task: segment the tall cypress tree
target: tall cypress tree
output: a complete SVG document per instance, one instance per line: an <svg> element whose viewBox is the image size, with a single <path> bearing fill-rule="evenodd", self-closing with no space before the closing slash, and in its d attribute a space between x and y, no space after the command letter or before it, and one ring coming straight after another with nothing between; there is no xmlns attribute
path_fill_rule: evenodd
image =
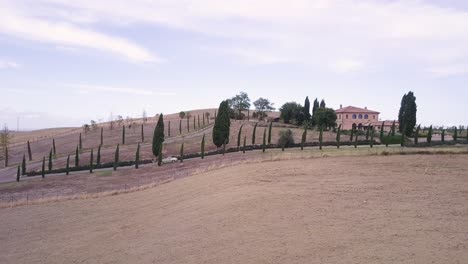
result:
<svg viewBox="0 0 468 264"><path fill-rule="evenodd" d="M456 125L454 128L454 133L453 138L455 142L457 141L458 137L458 131Z"/></svg>
<svg viewBox="0 0 468 264"><path fill-rule="evenodd" d="M27 141L28 155L29 161L32 161L32 153L30 144L29 140Z"/></svg>
<svg viewBox="0 0 468 264"><path fill-rule="evenodd" d="M115 154L114 157L113 170L116 171L119 164L119 143L116 148Z"/></svg>
<svg viewBox="0 0 468 264"><path fill-rule="evenodd" d="M431 143L432 141L432 130L433 132L432 124L429 128L429 130L427 136L427 143Z"/></svg>
<svg viewBox="0 0 468 264"><path fill-rule="evenodd" d="M77 145L75 155L75 167L79 167L79 148Z"/></svg>
<svg viewBox="0 0 468 264"><path fill-rule="evenodd" d="M180 150L180 162L183 163L184 155L184 143L182 143Z"/></svg>
<svg viewBox="0 0 468 264"><path fill-rule="evenodd" d="M240 149L241 140L241 136L243 125L243 123L240 127L238 134L237 141L237 146L239 152Z"/></svg>
<svg viewBox="0 0 468 264"><path fill-rule="evenodd" d="M414 141L414 142L417 146L419 142L419 135L420 129L420 125L418 125L418 127L416 129Z"/></svg>
<svg viewBox="0 0 468 264"><path fill-rule="evenodd" d="M205 126L205 115L206 114L202 113L202 118L203 120L202 125Z"/></svg>
<svg viewBox="0 0 468 264"><path fill-rule="evenodd" d="M103 127L101 127L100 132L100 145L103 145Z"/></svg>
<svg viewBox="0 0 468 264"><path fill-rule="evenodd" d="M170 132L171 132L170 119L168 122L168 137L172 136L171 135Z"/></svg>
<svg viewBox="0 0 468 264"><path fill-rule="evenodd" d="M197 115L198 129L200 129L200 120L199 115Z"/></svg>
<svg viewBox="0 0 468 264"><path fill-rule="evenodd" d="M205 134L203 134L201 145L201 159L204 159L205 149Z"/></svg>
<svg viewBox="0 0 468 264"><path fill-rule="evenodd" d="M409 92L403 96L400 108L399 115L400 132L401 132L407 136L411 136L412 133L417 121L416 116L417 111L416 98L414 95L414 93L410 91L411 92ZM405 130L402 129L405 128Z"/></svg>
<svg viewBox="0 0 468 264"><path fill-rule="evenodd" d="M402 98L400 107L398 117L398 121L400 126L399 127L399 132L402 133L403 133L402 126L404 124L405 120L404 121L405 116L405 112L407 100L407 94L404 94Z"/></svg>
<svg viewBox="0 0 468 264"><path fill-rule="evenodd" d="M252 137L252 145L255 145L256 131L256 129L258 124L257 122L254 126Z"/></svg>
<svg viewBox="0 0 468 264"><path fill-rule="evenodd" d="M316 125L315 114L318 108L319 110L320 106L317 98L316 97L313 104L312 113L312 125L314 126Z"/></svg>
<svg viewBox="0 0 468 264"><path fill-rule="evenodd" d="M441 136L441 142L445 142L445 129L442 129Z"/></svg>
<svg viewBox="0 0 468 264"><path fill-rule="evenodd" d="M94 156L93 151L93 149L91 149L90 158L90 162L89 169L90 173L93 173L93 165L94 167L93 160Z"/></svg>
<svg viewBox="0 0 468 264"><path fill-rule="evenodd" d="M25 155L23 155L22 164L22 175L26 175L27 171L26 173L26 160Z"/></svg>
<svg viewBox="0 0 468 264"><path fill-rule="evenodd" d="M138 143L137 148L135 160L135 169L138 169L139 168L140 156L140 143Z"/></svg>
<svg viewBox="0 0 468 264"><path fill-rule="evenodd" d="M53 142L52 147L53 153L53 157L56 158L56 149L55 140L53 137L53 141L52 144Z"/></svg>
<svg viewBox="0 0 468 264"><path fill-rule="evenodd" d="M144 142L145 138L144 140L144 125L142 122L141 129L141 142Z"/></svg>
<svg viewBox="0 0 468 264"><path fill-rule="evenodd" d="M190 130L190 118L191 117L187 116L187 131L189 134Z"/></svg>
<svg viewBox="0 0 468 264"><path fill-rule="evenodd" d="M97 157L97 161L96 163L97 167L100 167L101 163L101 145L98 146Z"/></svg>
<svg viewBox="0 0 468 264"><path fill-rule="evenodd" d="M341 124L340 124L337 131L336 142L337 142L337 146L338 150L340 148L341 134Z"/></svg>
<svg viewBox="0 0 468 264"><path fill-rule="evenodd" d="M79 137L79 150L82 151L82 135L80 132Z"/></svg>
<svg viewBox="0 0 468 264"><path fill-rule="evenodd" d="M244 136L243 147L243 154L245 154L246 146L246 136Z"/></svg>
<svg viewBox="0 0 468 264"><path fill-rule="evenodd" d="M68 155L66 165L66 175L69 175L70 163L70 155Z"/></svg>
<svg viewBox="0 0 468 264"><path fill-rule="evenodd" d="M268 144L271 144L272 128L272 123L271 121L269 125L268 140Z"/></svg>
<svg viewBox="0 0 468 264"><path fill-rule="evenodd" d="M153 155L157 156L160 152L161 154L160 148L162 147L162 143L163 143L165 139L164 130L164 122L163 115L162 112L159 116L159 118L156 126L154 132L152 146L152 151Z"/></svg>
<svg viewBox="0 0 468 264"><path fill-rule="evenodd" d="M266 127L264 130L263 137L262 152L265 152L266 146ZM284 151L284 148L283 149Z"/></svg>
<svg viewBox="0 0 468 264"><path fill-rule="evenodd" d="M213 131L212 136L213 138L213 142L218 148L224 144L229 144L230 126L229 108L228 101L226 100L221 102L218 110L218 114L215 120L215 123L213 127Z"/></svg>
<svg viewBox="0 0 468 264"><path fill-rule="evenodd" d="M122 145L125 145L125 126L125 125L121 127L123 127L122 134Z"/></svg>
<svg viewBox="0 0 468 264"><path fill-rule="evenodd" d="M17 170L17 174L16 181L19 182L20 180L20 167L18 164Z"/></svg>
<svg viewBox="0 0 468 264"><path fill-rule="evenodd" d="M49 153L48 169L49 173L52 171L53 164L52 161L53 156L52 152L52 148Z"/></svg>
<svg viewBox="0 0 468 264"><path fill-rule="evenodd" d="M42 169L41 174L43 179L44 177L45 179L45 156L43 156Z"/></svg>
<svg viewBox="0 0 468 264"><path fill-rule="evenodd" d="M319 149L322 150L323 142L323 125L320 126L319 139Z"/></svg>
<svg viewBox="0 0 468 264"><path fill-rule="evenodd" d="M181 136L182 132L182 119L180 119L179 122L179 133Z"/></svg>
<svg viewBox="0 0 468 264"><path fill-rule="evenodd" d="M303 107L305 121L309 122L311 118L310 109L310 102L308 97L307 95L304 103L304 109Z"/></svg>
<svg viewBox="0 0 468 264"><path fill-rule="evenodd" d="M193 129L195 132L196 128L196 119L194 115L193 117Z"/></svg>
<svg viewBox="0 0 468 264"><path fill-rule="evenodd" d="M391 131L392 136L395 136L396 130L396 121L394 120L392 124Z"/></svg>

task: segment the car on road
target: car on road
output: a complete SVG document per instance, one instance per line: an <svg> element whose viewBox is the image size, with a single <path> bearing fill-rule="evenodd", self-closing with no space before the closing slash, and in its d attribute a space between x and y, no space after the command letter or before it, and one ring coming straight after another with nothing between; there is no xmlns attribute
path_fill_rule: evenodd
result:
<svg viewBox="0 0 468 264"><path fill-rule="evenodd" d="M167 157L163 159L162 158L162 163L164 164L177 162L179 160L175 157L169 156L171 157Z"/></svg>

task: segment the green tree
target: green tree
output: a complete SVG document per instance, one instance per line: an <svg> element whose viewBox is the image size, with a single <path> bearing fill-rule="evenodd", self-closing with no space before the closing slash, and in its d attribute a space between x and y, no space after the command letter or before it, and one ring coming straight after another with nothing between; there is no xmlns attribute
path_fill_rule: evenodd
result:
<svg viewBox="0 0 468 264"><path fill-rule="evenodd" d="M179 114L180 119L184 119L184 118L186 115L187 114L183 111L182 110Z"/></svg>
<svg viewBox="0 0 468 264"><path fill-rule="evenodd" d="M458 131L456 125L454 128L454 132L453 139L455 142L458 140Z"/></svg>
<svg viewBox="0 0 468 264"><path fill-rule="evenodd" d="M70 165L70 155L68 155L66 165L66 175L69 175Z"/></svg>
<svg viewBox="0 0 468 264"><path fill-rule="evenodd" d="M318 126L320 127L319 136L319 149L322 150L323 142L323 126Z"/></svg>
<svg viewBox="0 0 468 264"><path fill-rule="evenodd" d="M356 129L355 125L353 125L351 131L350 137L350 141L352 142L354 138L355 129Z"/></svg>
<svg viewBox="0 0 468 264"><path fill-rule="evenodd" d="M41 172L42 178L45 178L45 156L43 156L42 167L42 171Z"/></svg>
<svg viewBox="0 0 468 264"><path fill-rule="evenodd" d="M171 135L170 132L171 132L171 128L170 124L171 124L169 119L168 124L168 137L172 136Z"/></svg>
<svg viewBox="0 0 468 264"><path fill-rule="evenodd" d="M125 145L125 125L121 127L123 128L122 132L122 145Z"/></svg>
<svg viewBox="0 0 468 264"><path fill-rule="evenodd" d="M30 144L29 140L27 141L28 155L29 161L32 161L32 153Z"/></svg>
<svg viewBox="0 0 468 264"><path fill-rule="evenodd" d="M267 116L266 112L272 111L276 109L272 106L275 105L267 99L265 98L260 97L260 98L253 102L253 103L258 114L259 119L262 120ZM250 114L248 111L248 119L250 119Z"/></svg>
<svg viewBox="0 0 468 264"><path fill-rule="evenodd" d="M193 129L195 132L196 128L196 121L195 123L196 120L194 115L193 117Z"/></svg>
<svg viewBox="0 0 468 264"><path fill-rule="evenodd" d="M118 166L119 166L119 143L116 148L115 154L114 157L113 170L116 171Z"/></svg>
<svg viewBox="0 0 468 264"><path fill-rule="evenodd" d="M237 146L239 152L240 149L241 140L241 136L243 125L243 123L240 127L238 134L237 141Z"/></svg>
<svg viewBox="0 0 468 264"><path fill-rule="evenodd" d="M100 145L103 145L103 127L101 127L100 134Z"/></svg>
<svg viewBox="0 0 468 264"><path fill-rule="evenodd" d="M154 132L152 146L152 151L153 155L157 156L160 152L161 154L160 148L162 147L162 143L163 143L165 139L164 130L164 122L163 115L162 112L159 116L159 118L156 126Z"/></svg>
<svg viewBox="0 0 468 264"><path fill-rule="evenodd" d="M403 134L405 133L401 134L400 139L400 146L403 147L404 147L405 143L405 134ZM403 126L403 131L406 131L404 127Z"/></svg>
<svg viewBox="0 0 468 264"><path fill-rule="evenodd" d="M416 97L415 97L413 92L409 91L411 92L409 92L403 96L402 101L399 112L399 118L400 130L403 134L407 136L411 136L417 120L416 117L417 112ZM405 130L402 129L405 128Z"/></svg>
<svg viewBox="0 0 468 264"><path fill-rule="evenodd" d="M163 157L161 156L163 156L162 153L163 144L162 142L159 149L159 153L157 159L158 157L158 166L162 166L162 161Z"/></svg>
<svg viewBox="0 0 468 264"><path fill-rule="evenodd" d="M82 136L80 132L79 137L79 150L82 151Z"/></svg>
<svg viewBox="0 0 468 264"><path fill-rule="evenodd" d="M52 144L53 142L52 146L53 152L53 156L55 159L57 155L56 150L55 140L53 137L53 141Z"/></svg>
<svg viewBox="0 0 468 264"><path fill-rule="evenodd" d="M221 102L218 109L218 113L216 117L214 126L213 127L212 137L214 145L215 145L219 148L220 147L224 144L228 144L229 142L230 128L229 107L228 102L227 100Z"/></svg>
<svg viewBox="0 0 468 264"><path fill-rule="evenodd" d="M265 152L266 146L266 127L264 130L263 137L262 148L262 152Z"/></svg>
<svg viewBox="0 0 468 264"><path fill-rule="evenodd" d="M183 163L184 155L184 143L182 143L180 150L180 162Z"/></svg>
<svg viewBox="0 0 468 264"><path fill-rule="evenodd" d="M179 122L179 134L182 134L182 119L180 119Z"/></svg>
<svg viewBox="0 0 468 264"><path fill-rule="evenodd" d="M432 124L429 128L429 130L427 136L427 143L431 143L432 141L432 135L433 131Z"/></svg>
<svg viewBox="0 0 468 264"><path fill-rule="evenodd" d="M445 129L442 129L441 136L441 142L445 142Z"/></svg>
<svg viewBox="0 0 468 264"><path fill-rule="evenodd" d="M201 145L201 159L204 159L205 151L205 134L203 134Z"/></svg>
<svg viewBox="0 0 468 264"><path fill-rule="evenodd" d="M272 128L272 122L269 123L268 136L268 144L271 144Z"/></svg>
<svg viewBox="0 0 468 264"><path fill-rule="evenodd" d="M138 169L139 168L140 156L140 143L138 143L136 152L135 157L135 169Z"/></svg>
<svg viewBox="0 0 468 264"><path fill-rule="evenodd" d="M258 124L257 122L254 126L252 137L252 145L255 145L256 133L256 129Z"/></svg>
<svg viewBox="0 0 468 264"><path fill-rule="evenodd" d="M243 147L243 154L245 154L246 146L246 136L244 136Z"/></svg>
<svg viewBox="0 0 468 264"><path fill-rule="evenodd" d="M18 164L17 170L17 174L16 181L19 182L20 180L20 167Z"/></svg>
<svg viewBox="0 0 468 264"><path fill-rule="evenodd" d="M24 154L23 157L22 162L21 169L22 167L22 171L21 175L25 175L27 174L26 169L26 158Z"/></svg>
<svg viewBox="0 0 468 264"><path fill-rule="evenodd" d="M77 146L75 154L75 167L79 167L79 147Z"/></svg>
<svg viewBox="0 0 468 264"><path fill-rule="evenodd" d="M339 125L337 132L336 140L337 144L337 148L339 149L340 148L341 134L341 125Z"/></svg>
<svg viewBox="0 0 468 264"><path fill-rule="evenodd" d="M90 162L89 169L90 173L93 173L93 169L94 163L93 165L94 160L93 162L94 156L93 149L91 149L90 158Z"/></svg>
<svg viewBox="0 0 468 264"><path fill-rule="evenodd" d="M315 115L316 111L320 108L320 106L319 102L317 98L316 97L313 103L312 112L312 126L316 126L315 119Z"/></svg>
<svg viewBox="0 0 468 264"><path fill-rule="evenodd" d="M290 123L293 119L298 125L302 125L302 124L304 120L304 112L303 107L299 104L295 102L288 102L282 105L280 109L280 118L283 119L284 123Z"/></svg>
<svg viewBox="0 0 468 264"><path fill-rule="evenodd" d="M326 108L326 104L324 99L322 99L320 103L320 108Z"/></svg>
<svg viewBox="0 0 468 264"><path fill-rule="evenodd" d="M304 109L303 107L304 113L304 117L305 121L309 122L311 118L310 109L310 102L308 97L307 95L304 103Z"/></svg>
<svg viewBox="0 0 468 264"><path fill-rule="evenodd" d="M336 122L337 116L334 110L330 108L321 108L317 109L314 115L314 120L316 125L323 128L330 128L336 126Z"/></svg>
<svg viewBox="0 0 468 264"><path fill-rule="evenodd" d="M398 121L400 126L399 127L399 132L403 134L402 127L403 122L404 124L405 112L407 101L407 94L404 94L401 100L401 102L398 117Z"/></svg>
<svg viewBox="0 0 468 264"><path fill-rule="evenodd" d="M283 130L279 132L278 146L279 145L280 145L282 149L283 151L285 147L288 148L293 146L294 144L294 138L291 129L286 129L288 130Z"/></svg>
<svg viewBox="0 0 468 264"><path fill-rule="evenodd" d="M418 125L416 129L414 140L414 142L417 146L419 142L419 141L420 125Z"/></svg>
<svg viewBox="0 0 468 264"><path fill-rule="evenodd" d="M368 125L366 131L366 141L370 140L369 139L370 133L370 127L372 126Z"/></svg>
<svg viewBox="0 0 468 264"><path fill-rule="evenodd" d="M97 157L97 163L96 161L97 167L100 167L101 163L101 145L98 146Z"/></svg>
<svg viewBox="0 0 468 264"><path fill-rule="evenodd" d="M51 172L53 167L52 158L53 158L52 149L51 149L49 153L48 169L49 173Z"/></svg>
<svg viewBox="0 0 468 264"><path fill-rule="evenodd" d="M386 138L385 143L386 147L388 147L391 140L391 133L392 135L391 131L389 131Z"/></svg>
<svg viewBox="0 0 468 264"><path fill-rule="evenodd" d="M233 109L237 115L237 119L242 119L242 111L250 108L250 100L246 92L241 92L228 100L229 107Z"/></svg>

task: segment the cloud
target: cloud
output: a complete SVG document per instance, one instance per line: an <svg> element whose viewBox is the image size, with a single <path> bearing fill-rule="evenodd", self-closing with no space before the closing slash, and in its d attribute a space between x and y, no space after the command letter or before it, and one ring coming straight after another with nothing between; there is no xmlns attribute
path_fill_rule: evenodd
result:
<svg viewBox="0 0 468 264"><path fill-rule="evenodd" d="M75 92L82 94L88 94L92 92L107 92L124 94L139 95L161 95L165 96L176 95L176 92L167 92L155 91L147 89L134 88L124 87L108 86L88 84L70 84L69 87L76 89Z"/></svg>
<svg viewBox="0 0 468 264"><path fill-rule="evenodd" d="M105 34L83 27L77 26L67 21L61 21L57 22L44 19L33 18L32 16L20 14L16 9L11 6L0 6L0 16L3 20L0 24L0 32L20 38L25 39L42 42L52 43L60 46L81 47L94 49L124 57L133 62L143 63L148 62L160 62L163 60L153 54L148 50L126 39Z"/></svg>
<svg viewBox="0 0 468 264"><path fill-rule="evenodd" d="M18 63L10 61L4 61L0 60L0 70L5 69L16 69L20 68L20 65Z"/></svg>

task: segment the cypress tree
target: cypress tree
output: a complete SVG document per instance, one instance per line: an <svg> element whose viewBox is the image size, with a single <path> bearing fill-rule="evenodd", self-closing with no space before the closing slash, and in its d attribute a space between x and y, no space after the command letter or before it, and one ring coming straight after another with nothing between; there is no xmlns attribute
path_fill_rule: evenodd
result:
<svg viewBox="0 0 468 264"><path fill-rule="evenodd" d="M392 124L391 131L392 136L395 136L396 128L396 126L395 119Z"/></svg>
<svg viewBox="0 0 468 264"><path fill-rule="evenodd" d="M456 125L454 128L454 134L453 138L455 142L457 141L458 137L458 131Z"/></svg>
<svg viewBox="0 0 468 264"><path fill-rule="evenodd" d="M357 133L356 132L355 141L354 147L357 148L358 138L359 134Z"/></svg>
<svg viewBox="0 0 468 264"><path fill-rule="evenodd" d="M45 179L45 156L43 156L42 169L41 174L43 179L44 177Z"/></svg>
<svg viewBox="0 0 468 264"><path fill-rule="evenodd" d="M319 149L322 150L323 142L323 125L320 125L319 140Z"/></svg>
<svg viewBox="0 0 468 264"><path fill-rule="evenodd" d="M228 102L227 100L221 102L219 108L219 112L215 120L215 123L213 127L213 134L212 132L213 143L219 148L221 145L229 143L230 127L229 107Z"/></svg>
<svg viewBox="0 0 468 264"><path fill-rule="evenodd" d="M301 140L301 152L303 149L306 141L307 133L307 126L305 126L304 129Z"/></svg>
<svg viewBox="0 0 468 264"><path fill-rule="evenodd" d="M75 154L75 167L79 167L79 147L77 146Z"/></svg>
<svg viewBox="0 0 468 264"><path fill-rule="evenodd" d="M441 141L444 142L445 142L445 129L442 129L441 137Z"/></svg>
<svg viewBox="0 0 468 264"><path fill-rule="evenodd" d="M338 150L340 148L341 134L341 125L339 125L336 138L337 146Z"/></svg>
<svg viewBox="0 0 468 264"><path fill-rule="evenodd" d="M205 134L203 134L201 145L201 159L204 159L205 149Z"/></svg>
<svg viewBox="0 0 468 264"><path fill-rule="evenodd" d="M311 118L310 109L310 102L308 97L307 95L304 103L304 109L303 107L304 112L304 115L305 121L309 122Z"/></svg>
<svg viewBox="0 0 468 264"><path fill-rule="evenodd" d="M255 145L256 131L256 129L258 124L257 122L254 126L252 137L252 145Z"/></svg>
<svg viewBox="0 0 468 264"><path fill-rule="evenodd" d="M419 135L420 129L420 125L418 125L418 127L416 129L414 141L414 142L417 146L419 142Z"/></svg>
<svg viewBox="0 0 468 264"><path fill-rule="evenodd" d="M410 91L411 92L409 92L403 96L399 113L400 132L401 132L407 136L411 136L411 135L416 124L416 115L417 111L416 98L414 95L414 93ZM405 130L402 129L405 128Z"/></svg>
<svg viewBox="0 0 468 264"><path fill-rule="evenodd" d="M22 164L22 175L26 175L27 171L26 173L26 160L25 155L23 155Z"/></svg>
<svg viewBox="0 0 468 264"><path fill-rule="evenodd" d="M184 143L182 143L180 150L180 162L183 163L184 155Z"/></svg>
<svg viewBox="0 0 468 264"><path fill-rule="evenodd" d="M159 116L159 118L156 126L154 132L152 146L152 154L156 156L160 154L158 153L161 153L160 149L162 146L163 141L164 143L164 136L165 138L164 131L164 121L162 112Z"/></svg>
<svg viewBox="0 0 468 264"><path fill-rule="evenodd" d="M98 148L97 157L97 161L96 163L97 167L100 167L101 163L101 145L99 145Z"/></svg>
<svg viewBox="0 0 468 264"><path fill-rule="evenodd" d="M82 136L80 132L79 137L79 150L82 151Z"/></svg>
<svg viewBox="0 0 468 264"><path fill-rule="evenodd" d="M29 140L27 141L28 155L29 161L32 161L32 153Z"/></svg>
<svg viewBox="0 0 468 264"><path fill-rule="evenodd" d="M271 140L272 130L272 122L270 122L269 127L268 140L268 144L271 144Z"/></svg>
<svg viewBox="0 0 468 264"><path fill-rule="evenodd" d="M125 125L123 126L122 135L122 145L125 145Z"/></svg>
<svg viewBox="0 0 468 264"><path fill-rule="evenodd" d="M52 152L52 148L49 153L48 169L49 173L52 171L53 164L52 161L53 156Z"/></svg>
<svg viewBox="0 0 468 264"><path fill-rule="evenodd" d="M246 136L244 136L243 147L243 154L245 154L246 146Z"/></svg>
<svg viewBox="0 0 468 264"><path fill-rule="evenodd" d="M240 146L241 142L240 143L241 139L241 135L243 126L243 123L240 127L238 134L237 143L238 151L240 150Z"/></svg>
<svg viewBox="0 0 468 264"><path fill-rule="evenodd" d="M429 128L429 130L427 136L427 143L431 143L432 141L432 129L433 131L432 124Z"/></svg>
<svg viewBox="0 0 468 264"><path fill-rule="evenodd" d="M371 126L371 136L370 147L373 148L374 142L375 131L373 126Z"/></svg>
<svg viewBox="0 0 468 264"><path fill-rule="evenodd" d="M202 123L204 127L205 125L205 114L202 114L203 123Z"/></svg>
<svg viewBox="0 0 468 264"><path fill-rule="evenodd" d="M140 156L140 143L138 143L137 148L135 160L135 169L138 169L139 168Z"/></svg>
<svg viewBox="0 0 468 264"><path fill-rule="evenodd" d="M68 155L66 165L66 175L69 175L70 161L70 155Z"/></svg>
<svg viewBox="0 0 468 264"><path fill-rule="evenodd" d="M101 127L100 134L100 145L103 145L103 127Z"/></svg>
<svg viewBox="0 0 468 264"><path fill-rule="evenodd" d="M170 119L168 122L168 137L172 136L170 134L171 131L170 126Z"/></svg>
<svg viewBox="0 0 468 264"><path fill-rule="evenodd" d="M55 140L53 137L53 143L52 141L53 145L52 143L53 157L55 160L56 156L56 149Z"/></svg>
<svg viewBox="0 0 468 264"><path fill-rule="evenodd" d="M380 141L382 142L384 139L384 130L385 122L382 122L382 124L380 132Z"/></svg>
<svg viewBox="0 0 468 264"><path fill-rule="evenodd" d="M141 127L141 142L144 142L145 138L144 140L144 124L142 124Z"/></svg>
<svg viewBox="0 0 468 264"><path fill-rule="evenodd" d="M20 166L18 165L17 171L17 175L16 180L18 183L20 180Z"/></svg>
<svg viewBox="0 0 468 264"><path fill-rule="evenodd" d="M179 133L181 136L182 132L182 119L180 119L179 122Z"/></svg>
<svg viewBox="0 0 468 264"><path fill-rule="evenodd" d="M116 171L119 164L119 143L116 148L114 159L113 168L114 171Z"/></svg>
<svg viewBox="0 0 468 264"><path fill-rule="evenodd" d="M222 148L222 154L224 157L226 148L226 143L223 143Z"/></svg>
<svg viewBox="0 0 468 264"><path fill-rule="evenodd" d="M93 165L94 167L93 162L94 155L93 153L93 149L91 149L90 158L90 162L89 169L90 173L93 173Z"/></svg>
<svg viewBox="0 0 468 264"><path fill-rule="evenodd" d="M158 160L158 166L162 166L162 153L163 143L161 143L159 149L158 158L157 156Z"/></svg>
<svg viewBox="0 0 468 264"><path fill-rule="evenodd" d="M266 127L264 130L263 137L262 152L265 152L266 146ZM283 147L283 152L284 150L284 145Z"/></svg>
<svg viewBox="0 0 468 264"><path fill-rule="evenodd" d="M199 115L197 115L198 129L200 129L200 120Z"/></svg>
<svg viewBox="0 0 468 264"><path fill-rule="evenodd" d="M368 125L367 127L366 136L366 141L370 140L369 139L370 133L370 127L372 126Z"/></svg>
<svg viewBox="0 0 468 264"><path fill-rule="evenodd" d="M188 116L187 118L187 131L189 134L190 130L190 120L189 122L190 118Z"/></svg>
<svg viewBox="0 0 468 264"><path fill-rule="evenodd" d="M196 120L194 115L193 117L193 129L195 132L196 128Z"/></svg>
<svg viewBox="0 0 468 264"><path fill-rule="evenodd" d="M407 94L404 94L402 98L400 107L398 116L399 126L399 132L402 133L403 133L402 126L404 124L405 120L404 121L405 116L405 112L407 100Z"/></svg>

